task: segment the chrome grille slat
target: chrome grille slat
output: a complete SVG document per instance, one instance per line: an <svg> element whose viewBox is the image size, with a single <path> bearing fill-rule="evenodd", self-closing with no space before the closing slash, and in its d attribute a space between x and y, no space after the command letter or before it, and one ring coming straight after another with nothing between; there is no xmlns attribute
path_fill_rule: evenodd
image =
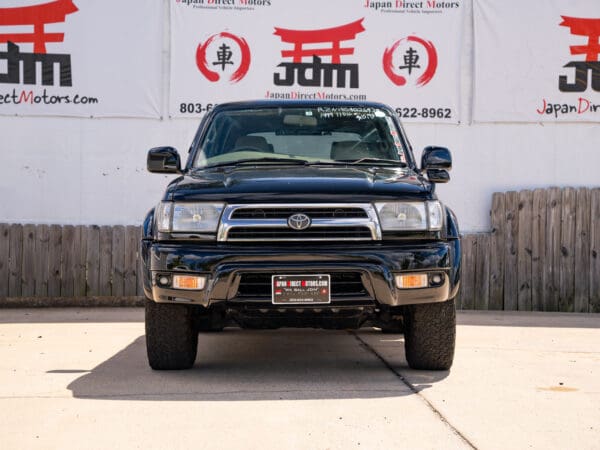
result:
<svg viewBox="0 0 600 450"><path fill-rule="evenodd" d="M231 219L286 219L291 215L297 213L303 213L308 215L312 218L369 218L364 209L360 208L323 208L317 207L295 208L291 207L287 208L264 208L246 207L237 209L231 214Z"/></svg>
<svg viewBox="0 0 600 450"><path fill-rule="evenodd" d="M371 240L371 231L366 227L314 227L301 231L297 231L290 229L284 229L269 227L238 227L233 229L229 233L229 240L244 239L285 239L289 238L294 239L317 238L335 240L339 239L343 240L349 238L364 239Z"/></svg>
<svg viewBox="0 0 600 450"><path fill-rule="evenodd" d="M381 240L381 230L375 209L372 204L346 203L348 204L247 204L227 205L223 211L217 237L218 241L243 242L274 241L361 241ZM292 230L288 225L287 221L290 216L298 213L303 213L311 217L312 223L308 229L300 231Z"/></svg>

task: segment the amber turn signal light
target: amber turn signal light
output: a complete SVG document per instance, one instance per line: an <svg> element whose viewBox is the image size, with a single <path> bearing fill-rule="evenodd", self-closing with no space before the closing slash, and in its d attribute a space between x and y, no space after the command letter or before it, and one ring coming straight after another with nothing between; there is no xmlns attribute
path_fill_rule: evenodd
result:
<svg viewBox="0 0 600 450"><path fill-rule="evenodd" d="M201 276L179 275L173 275L172 286L175 289L200 290L204 289L206 280L206 277Z"/></svg>
<svg viewBox="0 0 600 450"><path fill-rule="evenodd" d="M408 274L406 275L397 275L395 278L396 282L396 286L400 289L406 289L423 288L428 286L428 274Z"/></svg>

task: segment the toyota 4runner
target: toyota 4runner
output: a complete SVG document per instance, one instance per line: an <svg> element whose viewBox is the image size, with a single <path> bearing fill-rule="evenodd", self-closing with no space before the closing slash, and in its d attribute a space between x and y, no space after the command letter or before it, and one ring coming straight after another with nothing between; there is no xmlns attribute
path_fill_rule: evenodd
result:
<svg viewBox="0 0 600 450"><path fill-rule="evenodd" d="M149 172L179 174L168 186L161 202L145 217L141 247L143 286L147 298L145 322L148 360L153 369L186 369L194 365L200 331L219 331L229 324L250 329L271 329L281 327L311 327L352 330L366 325L404 334L406 360L413 369L448 370L452 364L455 344L455 297L459 287L461 252L458 225L453 212L436 198L435 184L449 181L451 153L444 147L426 147L419 168L401 123L391 109L378 103L262 101L220 104L202 118L183 169L177 152L172 146L150 149L147 162Z"/></svg>

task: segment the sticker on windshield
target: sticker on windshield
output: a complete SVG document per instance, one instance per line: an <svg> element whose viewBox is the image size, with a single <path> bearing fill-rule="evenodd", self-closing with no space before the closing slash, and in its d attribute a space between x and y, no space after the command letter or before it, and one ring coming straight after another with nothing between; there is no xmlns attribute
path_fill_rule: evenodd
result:
<svg viewBox="0 0 600 450"><path fill-rule="evenodd" d="M318 107L316 111L320 114L321 118L337 118L352 117L358 120L366 120L373 119L377 117L383 117L378 114L382 113L385 115L381 110L374 108L348 107Z"/></svg>
<svg viewBox="0 0 600 450"><path fill-rule="evenodd" d="M391 136L393 137L393 141L400 161L406 163L406 159L404 153L401 141L400 142L399 134L396 130L395 124L390 116L386 115L385 119L390 131Z"/></svg>

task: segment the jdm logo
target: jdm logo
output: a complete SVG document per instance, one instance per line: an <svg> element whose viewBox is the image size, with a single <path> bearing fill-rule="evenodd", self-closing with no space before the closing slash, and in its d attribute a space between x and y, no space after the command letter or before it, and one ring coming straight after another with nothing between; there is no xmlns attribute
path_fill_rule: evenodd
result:
<svg viewBox="0 0 600 450"><path fill-rule="evenodd" d="M199 44L196 53L196 63L199 70L205 78L211 82L218 82L223 74L229 74L229 83L236 83L245 77L249 69L251 61L251 52L246 40L233 34L226 32L221 32L210 37L203 43Z"/></svg>
<svg viewBox="0 0 600 450"><path fill-rule="evenodd" d="M0 8L0 26L3 30L0 34L0 43L6 43L6 51L0 51L0 61L5 60L7 69L6 73L0 73L0 83L15 84L22 83L32 85L37 84L38 62L41 67L41 81L44 86L54 86L54 65L59 64L60 86L72 86L71 61L71 55L47 53L46 44L63 42L65 33L51 32L45 31L45 25L65 22L67 15L79 11L71 0L56 0L40 4L22 7ZM33 53L23 52L18 44L33 44ZM32 27L33 32L21 32L23 26ZM22 27L15 29L10 27Z"/></svg>
<svg viewBox="0 0 600 450"><path fill-rule="evenodd" d="M563 75L559 76L559 90L563 92L583 92L587 90L588 86L588 73L591 73L591 89L600 93L600 63L599 59L600 51L600 19L580 18L561 16L563 20L560 24L560 26L570 27L570 34L578 36L584 36L588 38L587 45L580 45L570 46L570 55L585 55L585 61L572 61L563 66L566 68L575 68L575 81L572 83L568 83L567 76Z"/></svg>
<svg viewBox="0 0 600 450"><path fill-rule="evenodd" d="M394 42L392 46L385 49L382 61L384 73L396 86L404 86L410 81L418 87L424 86L430 82L436 73L438 62L437 52L434 45L431 41L427 41L417 36L412 35Z"/></svg>
<svg viewBox="0 0 600 450"><path fill-rule="evenodd" d="M274 84L278 86L291 86L296 83L301 86L310 87L333 87L335 74L335 86L339 88L346 88L346 75L349 75L349 88L359 88L359 64L341 63L342 56L354 54L354 48L349 46L342 46L341 42L354 40L357 34L366 31L362 24L363 18L354 22L332 28L312 30L296 30L276 28L274 34L280 37L282 42L292 44L292 49L281 51L281 57L286 58L291 58L291 62L283 62L277 66L285 69L284 74L274 73ZM331 62L323 62L322 57L329 57ZM304 58L309 58L309 62L304 62Z"/></svg>

